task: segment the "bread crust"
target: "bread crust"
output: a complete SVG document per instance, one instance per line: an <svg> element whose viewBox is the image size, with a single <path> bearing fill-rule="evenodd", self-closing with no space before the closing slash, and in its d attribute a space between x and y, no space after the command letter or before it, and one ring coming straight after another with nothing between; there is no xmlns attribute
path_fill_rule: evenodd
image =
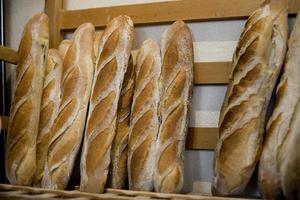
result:
<svg viewBox="0 0 300 200"><path fill-rule="evenodd" d="M220 137L215 151L214 166L214 177L212 187L213 194L225 196L230 195L240 195L244 190L251 176L260 157L262 147L266 110L284 59L286 49L287 31L287 2L283 1L272 0L266 2L263 6L258 9L251 15L246 24L233 57L233 66L230 80L220 116Z"/></svg>
<svg viewBox="0 0 300 200"><path fill-rule="evenodd" d="M161 63L160 50L158 44L154 41L150 39L146 39L143 43L137 54L136 62L135 66L136 70L135 87L130 119L130 132L128 146L128 170L129 188L132 190L153 191L153 173L155 161L156 147L156 141L159 128L158 106L160 101L159 86L159 79L161 71Z"/></svg>
<svg viewBox="0 0 300 200"><path fill-rule="evenodd" d="M16 70L16 80L13 99L12 101L9 120L8 131L6 146L5 165L7 178L11 184L22 185L31 185L36 168L36 142L38 131L40 106L42 95L44 72L44 58L47 51L49 43L48 18L45 14L36 14L29 20L24 29L18 52L18 56L19 58Z"/></svg>
<svg viewBox="0 0 300 200"><path fill-rule="evenodd" d="M63 61L64 59L66 54L71 44L71 40L66 39L64 40L60 43L58 47L58 51Z"/></svg>
<svg viewBox="0 0 300 200"><path fill-rule="evenodd" d="M124 186L127 173L128 144L129 131L130 127L130 111L132 103L133 96L134 90L134 85L135 69L133 63L132 56L130 58L127 70L125 74L119 101L118 106L117 121L116 134L114 138L112 146L111 159L110 183L110 187L120 189Z"/></svg>
<svg viewBox="0 0 300 200"><path fill-rule="evenodd" d="M300 171L299 167L300 159L299 149L300 141L300 100L298 100L295 111L292 118L289 131L287 138L284 143L284 149L282 153L288 153L280 160L280 164L281 186L284 194L287 199L300 199Z"/></svg>
<svg viewBox="0 0 300 200"><path fill-rule="evenodd" d="M80 147L83 134L91 88L94 66L93 58L94 58L93 46L94 38L94 26L90 23L85 23L78 27L73 36L71 44L65 56L63 63L63 67L61 89L61 100L58 115L51 130L51 139L49 145L42 183L42 187L53 189L65 189L70 177L72 171L76 156Z"/></svg>
<svg viewBox="0 0 300 200"><path fill-rule="evenodd" d="M102 30L101 32L97 32L95 33L94 46L95 60L96 62L97 57L99 54L99 47L101 38L103 34Z"/></svg>
<svg viewBox="0 0 300 200"><path fill-rule="evenodd" d="M158 138L157 147L157 156L155 164L154 185L156 192L178 193L182 189L184 181L184 159L185 143L188 126L188 111L191 103L191 99L193 82L193 49L192 36L190 31L186 24L182 21L177 21L170 26L164 33L161 40L162 70L160 81L160 88L161 98L159 110L161 121Z"/></svg>
<svg viewBox="0 0 300 200"><path fill-rule="evenodd" d="M34 179L34 185L40 187L43 175L46 157L47 155L47 150L50 139L51 132L51 128L58 113L59 105L60 101L61 89L60 85L61 83L62 65L62 61L61 57L59 53L56 49L49 49L46 55L45 64L45 74L43 86L41 105L40 112L39 130L37 138L36 147L36 163L37 167Z"/></svg>
<svg viewBox="0 0 300 200"><path fill-rule="evenodd" d="M115 135L117 112L118 102L124 77L127 67L133 40L133 24L130 18L126 16L120 16L115 18L109 23L104 31L99 44L99 54L97 58L90 102L88 115L88 119L84 136L83 150L81 157L81 174L80 191L99 193L103 192L106 181L110 163L111 146Z"/></svg>
<svg viewBox="0 0 300 200"><path fill-rule="evenodd" d="M264 198L271 199L277 199L281 197L281 185L280 166L281 154L285 156L289 154L283 146L283 144L287 137L291 124L292 117L295 111L296 105L300 95L300 59L299 55L300 51L300 18L298 17L294 27L294 29L289 40L288 51L283 69L283 73L281 77L280 82L277 88L275 106L271 117L268 123L264 145L262 155L260 159L258 181L260 190Z"/></svg>

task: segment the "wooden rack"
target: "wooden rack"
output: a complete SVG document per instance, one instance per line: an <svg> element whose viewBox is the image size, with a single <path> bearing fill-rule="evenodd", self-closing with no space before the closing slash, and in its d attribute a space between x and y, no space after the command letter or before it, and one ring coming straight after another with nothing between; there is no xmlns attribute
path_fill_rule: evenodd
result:
<svg viewBox="0 0 300 200"><path fill-rule="evenodd" d="M137 191L123 190L106 188L103 194L96 194L90 193L80 192L76 190L72 191L54 190L50 189L36 188L24 186L20 186L4 184L0 184L0 198L9 200L14 199L18 200L21 199L36 199L40 200L47 199L55 200L67 198L66 199L102 200L130 200L135 199L144 200L148 199L165 200L230 200L233 198L218 197L204 196L189 194L172 194L149 192ZM235 200L248 200L246 199L241 199L235 198Z"/></svg>
<svg viewBox="0 0 300 200"><path fill-rule="evenodd" d="M136 25L160 24L170 22L177 20L194 21L224 20L233 19L243 19L249 16L264 0L209 0L179 0L173 1L131 5L75 10L68 11L64 9L64 0L46 0L45 11L49 17L50 43L50 47L57 47L60 42L63 38L64 32L70 30L77 28L81 24L87 22L91 22L97 27L103 27L107 24L109 20L119 15L124 14L130 16ZM198 62L194 64L194 85L227 84L231 66L231 62ZM186 148L192 150L214 150L218 137L218 128L204 128L189 128L187 139ZM0 46L0 59L13 64L17 64L17 52L7 47ZM294 14L300 7L300 0L289 0L290 14ZM2 129L6 129L7 125L7 118L1 115L2 125Z"/></svg>
<svg viewBox="0 0 300 200"><path fill-rule="evenodd" d="M97 27L104 27L110 19L122 14L130 16L136 26L167 23L177 20L194 21L228 20L233 19L245 19L265 0L180 0L165 2L159 2L143 4L118 6L111 7L95 8L69 11L64 9L64 0L46 0L45 11L49 17L50 43L50 47L57 47L62 39L65 32L76 28L81 24L85 22L91 22ZM227 84L229 76L231 64L230 62L198 62L194 64L194 85ZM218 137L218 128L189 128L188 136L186 145L187 149L200 150L214 150ZM108 189L106 192L116 194L126 194L122 198L105 196L110 199L132 199L133 197L146 196L149 198L168 199L222 199L224 198L208 197L175 195L159 196L154 193L138 193L130 191L116 190L112 190ZM13 64L17 64L18 60L18 55L16 51L6 47L0 46L0 59ZM0 191L7 190L7 195L12 191L19 191L24 193L39 194L43 193L44 189L32 189L25 187L12 186L0 184ZM300 7L300 0L289 0L289 13L294 15ZM2 129L7 129L7 117L1 116L2 125ZM104 199L97 195L93 195L89 198L98 199ZM66 194L68 198L68 192L59 191L56 195ZM89 197L84 195L81 197ZM129 194L129 198L125 197Z"/></svg>

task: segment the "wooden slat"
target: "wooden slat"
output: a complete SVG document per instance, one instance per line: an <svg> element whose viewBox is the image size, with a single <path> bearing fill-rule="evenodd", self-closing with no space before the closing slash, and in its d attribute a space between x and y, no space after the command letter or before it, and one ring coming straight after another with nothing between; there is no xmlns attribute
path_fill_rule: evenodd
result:
<svg viewBox="0 0 300 200"><path fill-rule="evenodd" d="M230 62L201 62L199 63L194 63L194 83L195 85L206 84L227 84L229 76L231 64ZM15 64L17 64L17 53L16 51L6 47L0 46L0 60L2 60Z"/></svg>
<svg viewBox="0 0 300 200"><path fill-rule="evenodd" d="M99 27L105 26L109 20L119 15L126 15L130 16L135 24L140 24L163 23L178 20L201 21L240 18L244 18L250 15L255 9L259 7L264 0L189 0L177 0L179 1L159 2L140 4L97 8L77 10L65 11L62 12L62 22L61 26L62 30L73 29L77 28L81 24L85 22L90 22ZM295 13L300 7L300 0L290 0L290 13Z"/></svg>
<svg viewBox="0 0 300 200"><path fill-rule="evenodd" d="M200 63L194 63L194 84L198 85L199 84L227 84L228 82L229 77L231 69L231 62L204 62Z"/></svg>
<svg viewBox="0 0 300 200"><path fill-rule="evenodd" d="M8 126L8 117L4 116L0 116L0 130L3 129L1 130L6 130Z"/></svg>
<svg viewBox="0 0 300 200"><path fill-rule="evenodd" d="M138 191L124 190L107 188L104 194L87 193L83 192L75 191L68 191L47 189L41 188L37 188L25 186L21 186L4 184L0 184L0 199L8 199L16 197L15 199L22 199L30 197L27 195L32 194L31 199L46 199L48 195L51 196L51 199L74 198L81 198L79 197L90 199L116 199L120 200L125 199L132 199L138 196L141 197L149 197L155 199L168 199L173 200L177 199L188 200L186 199L193 200L227 200L231 199L242 200L241 198L234 198L218 197L197 195L181 194L173 194L150 192ZM44 193L46 198L42 198ZM114 195L106 195L108 194L116 194ZM34 198L36 194L38 198ZM24 196L21 195L24 194Z"/></svg>
<svg viewBox="0 0 300 200"><path fill-rule="evenodd" d="M170 199L174 200L177 199L188 200L186 199L193 200L237 200L247 200L246 198L242 198L222 197L208 196L200 195L180 194L159 193L154 192L138 191L124 190L108 188L106 190L107 193L112 193L120 195L133 196L141 196L150 197L155 199L157 198Z"/></svg>
<svg viewBox="0 0 300 200"><path fill-rule="evenodd" d="M18 56L18 55L17 51L14 50L0 45L0 60L2 60L13 64L17 64Z"/></svg>
<svg viewBox="0 0 300 200"><path fill-rule="evenodd" d="M189 131L187 136L186 145L186 149L191 150L214 150L218 139L218 133L219 129L217 128L189 128Z"/></svg>
<svg viewBox="0 0 300 200"><path fill-rule="evenodd" d="M54 48L52 47L57 47L62 39L61 24L61 15L63 8L63 0L46 0L45 3L45 13L48 15L49 19L49 47Z"/></svg>
<svg viewBox="0 0 300 200"><path fill-rule="evenodd" d="M21 186L5 184L0 184L0 199L9 199L16 196L13 194L17 192L15 191L20 191L24 192L25 195L21 198L19 199L27 199L26 193L33 195L31 196L32 198L31 199L43 199L38 195L41 194L53 194L57 197L55 198L50 198L53 199L62 199L67 198L65 199L71 198L73 199L83 197L81 198L94 199L100 199L123 200L128 200L132 198L121 197L115 196L117 197L109 197L109 199L106 195L102 194L89 193L85 192L73 191L69 191L57 190L41 188L37 188L26 186ZM16 197L22 197L20 192ZM34 197L37 193L38 197L34 198ZM11 191L11 193L8 192Z"/></svg>
<svg viewBox="0 0 300 200"><path fill-rule="evenodd" d="M207 84L227 84L228 82L229 77L231 69L231 62L195 62L194 65L194 85ZM131 53L133 60L134 64L135 63L137 52L137 50L133 50Z"/></svg>
<svg viewBox="0 0 300 200"><path fill-rule="evenodd" d="M218 128L189 128L188 135L187 134L186 148L189 150L213 150L215 147L218 137ZM8 126L8 117L4 116L0 116L0 128L4 130L6 130Z"/></svg>

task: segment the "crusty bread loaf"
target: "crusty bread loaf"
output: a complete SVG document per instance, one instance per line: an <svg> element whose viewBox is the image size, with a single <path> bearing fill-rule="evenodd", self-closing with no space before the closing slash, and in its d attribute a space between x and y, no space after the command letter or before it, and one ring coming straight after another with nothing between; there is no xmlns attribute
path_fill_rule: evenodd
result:
<svg viewBox="0 0 300 200"><path fill-rule="evenodd" d="M67 52L71 44L71 40L66 39L64 40L60 43L58 47L58 51L63 61L63 59L64 59Z"/></svg>
<svg viewBox="0 0 300 200"><path fill-rule="evenodd" d="M94 50L96 60L95 58L96 61L97 57L99 54L98 54L100 42L103 32L101 31L102 32L97 32L95 33L94 46Z"/></svg>
<svg viewBox="0 0 300 200"><path fill-rule="evenodd" d="M160 49L156 42L150 39L146 39L143 43L137 54L135 67L136 69L136 73L134 95L132 104L130 120L130 129L128 145L128 170L129 188L132 190L138 190L149 191L153 190L153 178L156 150L156 143L159 127L158 105L160 100L159 89L159 80L161 72L161 64Z"/></svg>
<svg viewBox="0 0 300 200"><path fill-rule="evenodd" d="M130 18L126 16L120 16L113 19L106 27L100 40L99 49L95 69L95 74L93 80L93 87L90 101L88 117L84 138L81 160L81 175L80 190L90 192L103 192L106 181L110 163L111 146L115 135L118 102L123 80L127 67L133 40L133 24Z"/></svg>
<svg viewBox="0 0 300 200"><path fill-rule="evenodd" d="M60 86L61 82L62 66L62 60L60 55L56 49L49 49L46 55L45 64L45 74L43 88L42 96L40 113L39 130L37 138L36 147L36 163L37 167L35 175L33 184L36 186L40 186L43 175L48 145L50 140L51 128L58 113L60 98L61 90Z"/></svg>
<svg viewBox="0 0 300 200"><path fill-rule="evenodd" d="M89 23L84 23L75 32L72 39L72 42L63 61L63 68L61 88L62 88L61 99L58 115L51 130L51 139L49 145L45 167L44 176L42 182L42 187L54 189L65 189L71 174L76 156L80 146L83 134L91 88L93 73L93 65L94 52L93 48L94 34L94 29L93 25Z"/></svg>
<svg viewBox="0 0 300 200"><path fill-rule="evenodd" d="M277 90L275 106L271 117L268 123L266 135L262 154L259 165L259 172L258 181L260 190L264 198L271 199L276 199L280 198L281 190L281 185L279 165L280 158L279 157L283 143L287 137L292 117L298 100L300 96L300 46L300 17L298 17L288 45L289 50L287 54L283 71ZM288 151L283 153L284 156L289 155Z"/></svg>
<svg viewBox="0 0 300 200"><path fill-rule="evenodd" d="M227 91L220 115L220 137L215 151L214 168L214 178L212 186L212 191L214 195L234 195L241 194L246 186L254 170L261 153L263 138L266 110L284 58L286 50L287 30L287 2L283 0L272 0L266 2L250 16L246 24L233 57L232 73L229 82Z"/></svg>
<svg viewBox="0 0 300 200"><path fill-rule="evenodd" d="M191 32L185 23L181 21L177 21L168 29L164 33L161 40L162 68L162 73L160 82L161 88L160 114L161 118L161 124L158 137L156 166L154 182L155 190L159 192L167 192L169 193L178 192L182 189L184 181L184 161L185 141L188 128L188 112L191 102L191 98L193 82L193 49Z"/></svg>
<svg viewBox="0 0 300 200"><path fill-rule="evenodd" d="M134 75L135 71L132 59L132 56L130 58L127 70L125 74L119 101L118 105L117 118L116 133L113 142L112 147L111 158L110 181L111 187L114 188L120 189L124 186L124 182L126 177L127 171L128 144L129 129L130 121L130 112L134 90Z"/></svg>
<svg viewBox="0 0 300 200"><path fill-rule="evenodd" d="M26 25L24 30L18 52L18 64L16 70L16 79L14 95L11 106L6 147L5 165L6 167L6 176L11 184L24 185L31 185L36 168L36 140L38 132L40 106L42 95L44 72L44 58L48 48L49 39L48 26L48 17L44 14L35 14Z"/></svg>
<svg viewBox="0 0 300 200"><path fill-rule="evenodd" d="M300 149L300 100L298 100L295 111L292 118L289 131L287 138L284 143L284 153L286 153L284 157L282 157L280 164L281 184L283 192L286 198L290 200L295 199L300 199L300 153L299 155Z"/></svg>

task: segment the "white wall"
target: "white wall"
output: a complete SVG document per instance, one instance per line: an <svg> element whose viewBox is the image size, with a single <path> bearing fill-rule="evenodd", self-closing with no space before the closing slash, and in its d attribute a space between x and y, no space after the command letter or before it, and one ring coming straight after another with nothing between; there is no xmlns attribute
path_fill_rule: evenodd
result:
<svg viewBox="0 0 300 200"><path fill-rule="evenodd" d="M199 22L187 23L192 31L195 42L199 42L196 46L198 53L194 56L201 61L212 60L217 61L230 60L235 43L231 42L238 40L239 35L242 30L244 24L244 20L230 20L232 21L214 22ZM212 127L217 125L218 121L218 113L226 90L226 86L194 86L193 107L193 111L191 114L191 126L197 127L200 126ZM38 0L6 0L6 38L7 46L17 49L20 39L22 30L29 17L38 12L43 12L44 1ZM187 151L185 163L185 181L184 192L192 192L193 181L211 181L212 177L212 169L213 151ZM126 4L124 3L150 2L151 0L144 1L140 0L115 0L111 1L97 0L84 1L76 0L65 0L66 9L75 9L115 5ZM136 35L135 48L139 47L143 40L150 37L159 42L161 34L169 25L156 25L154 26L140 26L136 28ZM13 70L8 70L8 78L12 74ZM71 34L67 34L66 37L71 37Z"/></svg>

